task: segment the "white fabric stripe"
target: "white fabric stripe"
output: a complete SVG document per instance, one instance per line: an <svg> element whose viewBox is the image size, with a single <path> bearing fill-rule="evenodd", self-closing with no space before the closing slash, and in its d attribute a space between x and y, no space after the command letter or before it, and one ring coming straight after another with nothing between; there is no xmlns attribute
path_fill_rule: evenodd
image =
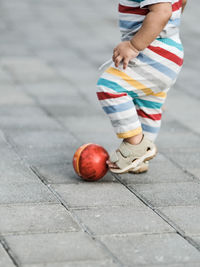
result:
<svg viewBox="0 0 200 267"><path fill-rule="evenodd" d="M120 119L124 119L130 117L130 114L132 114L132 116L136 116L137 114L136 110L134 107L132 110L128 110L116 113L112 113L108 114L110 119L113 120Z"/></svg>
<svg viewBox="0 0 200 267"><path fill-rule="evenodd" d="M149 72L147 68L146 70L146 64L142 69L142 67L139 60L137 59L134 60L136 64L135 69L134 66L126 69L125 73L147 87L147 88L151 89L154 93L157 93L161 91L162 90L157 87L159 87L159 83L158 79L155 79L155 83L154 80L144 79L145 76L141 76L139 75L138 74L140 70L142 75L142 70L143 70L151 74L153 79L153 76L155 76L153 71ZM139 91L140 93L140 95L146 95L142 90L136 89L138 93ZM139 79L135 78L135 77L139 76ZM133 71L136 69L137 67L137 71ZM164 86L167 87L167 84ZM160 76L156 76L158 77L160 78ZM170 82L171 84L171 79ZM142 64L143 66L143 63Z"/></svg>
<svg viewBox="0 0 200 267"><path fill-rule="evenodd" d="M114 82L121 86L122 87L126 90L129 91L133 91L134 93L133 87L125 82L121 77L115 76L109 73L105 72L104 72L101 77L108 80L112 82ZM109 92L114 93L112 92L117 93L117 92L112 89L109 88Z"/></svg>
<svg viewBox="0 0 200 267"><path fill-rule="evenodd" d="M182 43L181 42L179 34L174 34L176 35L170 36L170 40L171 39L176 42L178 43Z"/></svg>
<svg viewBox="0 0 200 267"><path fill-rule="evenodd" d="M141 83L146 87L152 89L152 90L152 91L156 93L161 90L157 90L158 84L157 79L155 83L151 82L150 80L144 79L144 76L140 76L138 73L140 68L142 67L138 66L137 65L138 70L136 73L134 70L134 66L133 68L129 68L129 67L125 70L124 70L121 68L119 69L131 77L133 77L134 80L136 80ZM132 86L121 78L121 77L110 74L105 72L101 77L112 81L115 82L127 90L135 92L139 96L146 95L143 91ZM111 66L114 67L113 63ZM152 74L152 70L150 73ZM156 90L153 90L155 88L156 88ZM171 79L170 82L171 84Z"/></svg>
<svg viewBox="0 0 200 267"><path fill-rule="evenodd" d="M119 119L119 117L111 118L110 116L110 120L113 121L122 121L123 122L125 120L132 119L136 122L137 119L138 121L138 116L137 112L134 114L131 113L130 115L130 111L128 115L127 113L127 116L124 116L122 120L121 116Z"/></svg>
<svg viewBox="0 0 200 267"><path fill-rule="evenodd" d="M131 112L127 112L127 114L123 114L123 119L121 116L114 116L116 117L112 116L109 116L112 121L119 120L123 120L121 121L132 118L136 121L137 119L138 121L138 115L135 109L135 113ZM111 112L110 114L112 114ZM119 115L119 113L117 114Z"/></svg>
<svg viewBox="0 0 200 267"><path fill-rule="evenodd" d="M132 14L126 13L120 13L119 11L119 19L122 20L137 22L143 21L145 17L145 15Z"/></svg>
<svg viewBox="0 0 200 267"><path fill-rule="evenodd" d="M158 70L154 68L150 65L148 65L142 62L137 59L135 59L138 65L140 65L140 67L146 71L151 73L155 76L159 77L160 81L161 80L170 87L170 86L172 82L170 78Z"/></svg>
<svg viewBox="0 0 200 267"><path fill-rule="evenodd" d="M155 76L151 73L147 71L143 68L140 68L142 67L135 65L136 66L132 66L132 64L130 61L129 65L131 69L133 67L135 72L137 73L137 72L141 74L144 77L146 77L146 80L150 80L154 85L154 87L151 87L152 91L155 93L156 93L166 90L167 86L167 84L165 84L161 79L160 80L158 76Z"/></svg>
<svg viewBox="0 0 200 267"><path fill-rule="evenodd" d="M155 134L143 131L144 136L153 142L154 142L158 134L157 133Z"/></svg>
<svg viewBox="0 0 200 267"><path fill-rule="evenodd" d="M181 58L183 58L184 53L174 46L171 46L165 43L158 40L156 40L150 45L154 46L158 46L176 55Z"/></svg>
<svg viewBox="0 0 200 267"><path fill-rule="evenodd" d="M109 80L113 82L115 82L126 90L128 91L132 91L137 93L136 91L138 90L136 89L123 80L121 77L110 74L111 73L104 72L102 76L101 77ZM112 91L114 91L113 89Z"/></svg>
<svg viewBox="0 0 200 267"><path fill-rule="evenodd" d="M123 80L121 77L117 77L109 73L105 72L104 72L101 77L106 79L112 82L116 82L118 85L122 87L128 91L132 91L136 93L140 99L142 96L146 97L146 96L142 90L136 89ZM155 88L156 89L151 91L155 91L153 92L157 93L161 91L160 89L156 90L158 87L158 85L159 81L155 80L155 84L151 83L151 89ZM111 93L116 93L113 89L109 89L109 91L106 87L104 90L102 87L101 91L107 91ZM148 79L147 81L143 80L142 82L145 86L147 84L148 86ZM163 101L162 99L164 98L156 97L158 99L160 98L161 100L159 101ZM142 72L142 70L140 67L138 71L141 69ZM131 73L131 69L130 71L129 75ZM144 79L143 76L142 79ZM132 77L131 75L130 77ZM101 87L100 85L99 87ZM150 97L149 95L148 97Z"/></svg>
<svg viewBox="0 0 200 267"><path fill-rule="evenodd" d="M139 3L130 1L128 0L121 0L118 2L122 5L132 7L138 7L141 5Z"/></svg>
<svg viewBox="0 0 200 267"><path fill-rule="evenodd" d="M155 114L162 113L162 110L160 109L155 109L143 107L140 107L136 105L135 106L137 110L142 110L146 113L149 114Z"/></svg>
<svg viewBox="0 0 200 267"><path fill-rule="evenodd" d="M167 67L176 73L178 73L180 70L180 66L175 63L172 61L166 58L159 55L155 52L154 52L149 49L145 49L145 53L144 54L161 64Z"/></svg>
<svg viewBox="0 0 200 267"><path fill-rule="evenodd" d="M173 20L179 18L180 18L181 13L181 9L174 11L173 12L171 18Z"/></svg>
<svg viewBox="0 0 200 267"><path fill-rule="evenodd" d="M164 100L166 99L158 97L157 97L149 95L148 96L140 97L139 98L139 99L144 100L151 101L156 103L160 103L161 104L165 102Z"/></svg>
<svg viewBox="0 0 200 267"><path fill-rule="evenodd" d="M116 126L114 127L118 128L119 126L121 127L122 125L125 129L127 125L122 124L124 123L123 122L124 119L133 118L134 122L130 122L132 123L128 124L129 125L131 124L133 127L137 128L140 123L140 119L139 121L138 116L137 114L133 114L131 117L129 113L129 116L125 117L122 118L117 115L121 113L109 113L111 114L107 114L109 118L112 121L110 122L115 121L116 121L116 120L120 122L120 121L122 122L120 125L120 123ZM115 114L115 116L112 115Z"/></svg>
<svg viewBox="0 0 200 267"><path fill-rule="evenodd" d="M132 100L130 97L124 96L123 97L115 98L112 99L111 97L111 99L99 100L102 106L107 107L105 106L117 105L122 104L128 102Z"/></svg>
<svg viewBox="0 0 200 267"><path fill-rule="evenodd" d="M140 119L141 125L143 123L152 127L160 127L161 125L161 120L152 120L148 118L146 118L139 116L139 121Z"/></svg>
<svg viewBox="0 0 200 267"><path fill-rule="evenodd" d="M136 129L141 126L141 124L138 120L136 123L133 123L126 126L122 125L117 127L114 127L114 128L117 134L118 133L124 133L129 131L132 130Z"/></svg>
<svg viewBox="0 0 200 267"><path fill-rule="evenodd" d="M148 5L164 2L168 2L173 3L173 0L145 0L141 2L140 5L141 8L147 6Z"/></svg>
<svg viewBox="0 0 200 267"><path fill-rule="evenodd" d="M133 68L126 68L128 69L124 70L124 74L125 72L128 76L133 77L133 79L139 82L145 86L146 88L150 88L155 87L155 84L148 80L145 80L143 76L139 75L137 71L136 73L134 70L134 66ZM142 90L136 89L137 91L141 91Z"/></svg>
<svg viewBox="0 0 200 267"><path fill-rule="evenodd" d="M125 35L130 34L128 35L132 34L136 33L135 32L139 30L140 27L141 29L142 24L140 24L136 27L133 28L135 29L131 29L131 30L126 28L120 27L119 26L120 30L120 31L122 35L127 34ZM124 38L127 36L122 36Z"/></svg>
<svg viewBox="0 0 200 267"><path fill-rule="evenodd" d="M127 95L128 96L125 96L118 98L102 100L100 100L101 105L103 106L107 106L120 104L125 103L133 99L131 97ZM143 97L141 96L140 95L139 99L144 100L153 101L151 102L161 103L161 104L165 102L165 100L164 98L148 95L149 96L144 95ZM106 92L114 93L113 92L113 90L106 87L100 86L103 90L101 91ZM149 108L144 108L147 109L147 113L148 113L148 109L151 109ZM151 110L154 111L154 109Z"/></svg>

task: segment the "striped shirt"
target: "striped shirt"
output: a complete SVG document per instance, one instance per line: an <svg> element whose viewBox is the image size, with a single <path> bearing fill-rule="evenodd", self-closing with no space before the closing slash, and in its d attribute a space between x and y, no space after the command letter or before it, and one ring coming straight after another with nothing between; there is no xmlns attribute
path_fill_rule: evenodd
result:
<svg viewBox="0 0 200 267"><path fill-rule="evenodd" d="M153 4L165 2L170 2L172 5L172 15L166 26L164 28L158 37L159 38L167 38L177 33L179 30L180 21L182 5L182 0L120 0L119 3L119 24L122 37L122 41L129 40L133 37L136 32L140 29L145 18L149 11L147 6Z"/></svg>

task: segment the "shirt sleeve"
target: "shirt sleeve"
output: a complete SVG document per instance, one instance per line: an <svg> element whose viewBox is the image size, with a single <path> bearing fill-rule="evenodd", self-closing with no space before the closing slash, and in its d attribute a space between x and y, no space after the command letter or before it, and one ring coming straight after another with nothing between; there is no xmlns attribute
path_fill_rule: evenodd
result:
<svg viewBox="0 0 200 267"><path fill-rule="evenodd" d="M168 3L172 3L173 0L142 0L140 3L140 7L142 8L148 5L159 3L166 3L164 2Z"/></svg>

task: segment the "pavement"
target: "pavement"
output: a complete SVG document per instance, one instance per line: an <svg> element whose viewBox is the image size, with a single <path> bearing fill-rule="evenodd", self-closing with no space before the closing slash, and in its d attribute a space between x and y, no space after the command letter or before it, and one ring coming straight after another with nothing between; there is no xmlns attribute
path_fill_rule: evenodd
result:
<svg viewBox="0 0 200 267"><path fill-rule="evenodd" d="M113 48L120 40L117 24L117 0L72 0L0 0L0 127L0 267L115 267L119 266L140 267L200 267L200 92L199 71L200 67L199 40L200 34L198 9L193 1L189 2L184 14L182 26L182 38L185 48L185 65L174 88L169 93L161 131L157 143L159 153L152 162L148 173L139 175L113 175L109 173L102 179L94 183L86 182L77 177L72 168L72 156L76 149L84 143L95 142L105 147L110 153L120 142L116 137L109 122L96 98L96 82L99 75L98 66L111 57Z"/></svg>

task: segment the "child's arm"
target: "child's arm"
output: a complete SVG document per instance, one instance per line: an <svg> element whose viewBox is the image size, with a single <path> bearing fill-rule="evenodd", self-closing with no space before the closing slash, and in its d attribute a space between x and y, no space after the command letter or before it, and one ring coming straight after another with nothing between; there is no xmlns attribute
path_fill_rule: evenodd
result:
<svg viewBox="0 0 200 267"><path fill-rule="evenodd" d="M188 0L182 0L182 13L184 11L187 1Z"/></svg>
<svg viewBox="0 0 200 267"><path fill-rule="evenodd" d="M149 12L146 16L145 20L144 20L141 28L140 29L130 41L126 41L122 42L114 49L113 60L115 64L116 67L118 67L120 62L123 61L123 67L125 70L130 60L138 56L140 50L141 51L143 50L147 47L155 40L167 23L170 18L172 14L172 7L171 3L159 3L157 4L149 5L148 8L149 8Z"/></svg>

